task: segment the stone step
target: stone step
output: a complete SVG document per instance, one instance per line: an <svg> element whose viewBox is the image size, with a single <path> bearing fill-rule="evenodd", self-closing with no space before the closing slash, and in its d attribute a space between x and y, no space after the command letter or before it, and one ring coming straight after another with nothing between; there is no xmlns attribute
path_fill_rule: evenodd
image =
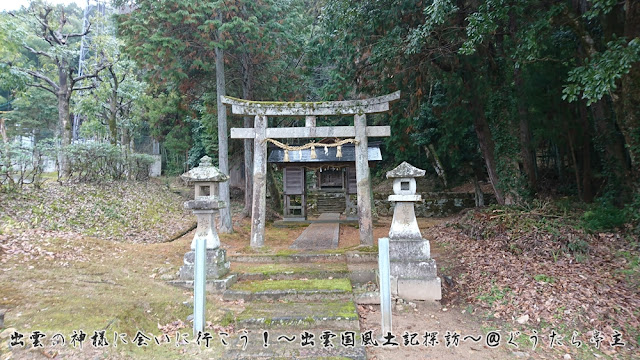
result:
<svg viewBox="0 0 640 360"><path fill-rule="evenodd" d="M375 283L377 281L378 265L377 263L365 262L367 263L352 263L348 264L348 276L353 284L361 284L371 282Z"/></svg>
<svg viewBox="0 0 640 360"><path fill-rule="evenodd" d="M232 274L220 279L207 279L205 283L205 290L210 293L222 293L226 290L232 285L238 281L238 278L236 274ZM193 289L194 285L194 280L185 280L180 279L176 280L170 280L166 282L171 285L176 286L187 289Z"/></svg>
<svg viewBox="0 0 640 360"><path fill-rule="evenodd" d="M342 206L334 204L318 204L317 209L318 213L342 213L346 210L346 206L342 205Z"/></svg>
<svg viewBox="0 0 640 360"><path fill-rule="evenodd" d="M249 329L246 335L248 340L245 350L241 339L234 339L226 349L223 359L245 360L289 359L329 359L336 360L345 359L366 360L366 352L360 341L360 333L356 330L355 337L355 346L344 347L341 343L342 332L332 330L331 346L325 346L321 337L326 328L309 328L303 331L286 329L274 330L256 330ZM313 338L307 340L314 341L313 346L303 346L302 334L313 334ZM268 332L267 343L265 347L264 335L265 331Z"/></svg>
<svg viewBox="0 0 640 360"><path fill-rule="evenodd" d="M377 248L375 252L368 252L352 251L345 253L346 261L348 264L361 263L374 263L377 267L378 257Z"/></svg>
<svg viewBox="0 0 640 360"><path fill-rule="evenodd" d="M346 208L346 203L343 195L338 197L330 196L317 197L317 204L316 208L319 213L326 213L330 212L339 213L343 213Z"/></svg>
<svg viewBox="0 0 640 360"><path fill-rule="evenodd" d="M346 255L339 253L293 253L295 254L275 255L252 254L250 255L232 255L227 258L233 263L272 263L276 264L289 263L307 263L330 262L346 262Z"/></svg>
<svg viewBox="0 0 640 360"><path fill-rule="evenodd" d="M330 300L317 302L286 302L264 303L246 303L243 311L236 316L235 321L238 328L265 329L283 328L296 329L307 329L311 327L322 327L336 331L341 330L359 330L358 314L353 301L337 300Z"/></svg>
<svg viewBox="0 0 640 360"><path fill-rule="evenodd" d="M353 284L359 284L376 281L377 263L365 262L361 263L357 262L350 264L335 262L337 263L316 263L304 264L294 263L272 264L250 263L233 264L231 270L236 277L237 281L276 280L317 279L328 279L349 278Z"/></svg>
<svg viewBox="0 0 640 360"><path fill-rule="evenodd" d="M347 270L343 271L334 271L312 272L304 272L286 273L267 275L260 273L241 273L237 274L238 281L248 281L271 280L288 280L311 279L326 279L347 278L351 279L352 274ZM360 274L354 279L360 279Z"/></svg>
<svg viewBox="0 0 640 360"><path fill-rule="evenodd" d="M252 254L234 255L227 256L232 264L245 263L281 264L292 263L303 263L307 264L314 263L330 263L335 262L358 263L377 263L378 259L377 249L373 248L373 251L349 251L330 253L332 252L320 253L296 253L277 255Z"/></svg>
<svg viewBox="0 0 640 360"><path fill-rule="evenodd" d="M265 301L315 301L329 299L352 299L352 289L350 280L345 278L338 279L310 279L288 280L270 280L248 281L236 283L223 293L223 300Z"/></svg>

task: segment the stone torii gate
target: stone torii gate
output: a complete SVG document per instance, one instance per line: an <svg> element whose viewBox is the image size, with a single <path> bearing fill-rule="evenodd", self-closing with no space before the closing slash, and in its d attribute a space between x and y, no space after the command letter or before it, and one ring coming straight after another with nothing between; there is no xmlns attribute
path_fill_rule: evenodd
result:
<svg viewBox="0 0 640 360"><path fill-rule="evenodd" d="M231 139L254 139L253 195L251 236L250 245L255 248L264 246L266 199L267 143L267 139L347 137L355 137L355 143L357 194L357 204L359 221L360 241L362 245L373 245L373 227L371 211L373 205L371 199L370 176L368 161L368 137L390 137L390 126L367 126L366 114L380 113L389 111L391 103L400 99L400 90L388 95L362 100L319 102L275 102L253 101L222 96L222 103L231 105L233 114L255 116L254 128L231 128ZM266 116L288 116L305 117L305 127L268 128ZM320 127L316 126L316 116L343 116L354 115L354 126L340 126Z"/></svg>

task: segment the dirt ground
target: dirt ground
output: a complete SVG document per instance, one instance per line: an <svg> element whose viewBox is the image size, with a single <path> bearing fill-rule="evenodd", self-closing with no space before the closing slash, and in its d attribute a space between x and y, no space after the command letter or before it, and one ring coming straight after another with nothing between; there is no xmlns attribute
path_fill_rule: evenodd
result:
<svg viewBox="0 0 640 360"><path fill-rule="evenodd" d="M218 345L204 350L193 345L178 346L174 343L176 332L189 332L190 325L187 320L192 293L166 284L182 264L182 257L193 237L192 232L172 242L151 244L115 242L63 232L26 230L19 234L0 235L0 245L18 244L16 236L26 239L19 248L7 247L0 264L0 307L7 309L4 326L18 329L29 336L31 331L40 330L49 333L58 331L69 334L78 329L86 330L105 329L110 332L127 333L131 336L139 330L155 336L171 335L171 346L152 346L145 348L118 346L104 350L86 346L82 351L69 347L39 350L17 349L12 358L44 359L49 358L81 359L88 358L136 358L173 359L179 357L193 357L218 358L223 348ZM516 358L551 359L634 358L628 354L610 354L588 350L576 351L567 347L549 349L546 345L548 334L540 334L541 345L532 351L528 334L512 320L489 316L475 304L468 304L455 288L448 285L447 278L463 276L457 273L458 254L454 248L432 240L432 254L438 265L438 271L443 281L443 301L434 303L398 301L393 310L393 332L399 347L368 347L369 359L507 359ZM249 247L250 220L236 217L234 221L235 233L221 235L222 244L229 254L246 253L291 253L289 246L303 230L304 226L288 228L267 227L265 247L256 251ZM217 332L222 329L217 324L230 312L242 309L243 303L222 301L219 296L209 295L207 299L207 317L210 321L209 328ZM379 306L359 306L362 330L379 330L380 322ZM359 243L357 226L341 224L339 249L358 247ZM391 217L381 217L374 228L374 239L388 235ZM420 219L419 225L428 239L430 228L450 219ZM501 335L501 344L496 348L487 347L486 336L492 329ZM439 343L434 346L423 346L425 332L436 332ZM519 346L507 345L509 332L522 329L522 335L513 342ZM445 337L459 333L459 346L447 346ZM419 342L417 346L404 346L402 337L406 334ZM235 334L243 329L224 329ZM0 359L7 354L0 351Z"/></svg>
<svg viewBox="0 0 640 360"><path fill-rule="evenodd" d="M368 358L374 360L429 359L510 359L514 357L513 353L501 347L493 349L480 342L472 341L489 328L490 324L484 324L475 316L471 314L459 304L453 304L458 299L451 297L443 280L443 302L407 301L400 299L393 299L392 314L392 329L399 346L381 345L387 340L379 339L379 347L371 346L367 348ZM372 330L380 336L381 313L378 305L362 305L357 307L361 320L362 331ZM391 223L392 217L380 217L374 229L374 239L387 236ZM455 257L454 253L444 251L432 242L432 256L437 262L439 267L448 262L448 257ZM357 243L358 239L357 229L342 226L340 243ZM428 237L428 229L448 219L439 219L427 218L419 220L419 226L424 235ZM438 343L429 343L425 346L425 333L439 332L436 336ZM446 344L444 337L447 332L452 335L450 344ZM455 333L460 334L458 346L455 346ZM404 335L410 342L405 346ZM469 335L473 337L463 341L464 337Z"/></svg>

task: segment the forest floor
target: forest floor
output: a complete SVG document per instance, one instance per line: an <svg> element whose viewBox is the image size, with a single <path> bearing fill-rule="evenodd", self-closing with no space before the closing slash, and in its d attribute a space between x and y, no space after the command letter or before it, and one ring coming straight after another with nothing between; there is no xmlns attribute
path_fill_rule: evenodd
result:
<svg viewBox="0 0 640 360"><path fill-rule="evenodd" d="M194 234L179 235L193 227L193 216L182 209L182 201L190 196L188 189L161 180L142 183L119 183L104 185L50 184L38 192L0 195L0 311L5 310L4 325L0 324L0 359L13 358L175 358L179 356L218 357L224 349L217 337L208 348L192 342L188 320L192 292L168 285L166 281L174 278ZM547 202L534 208L517 210L500 208L474 210L446 219L420 219L419 225L430 242L443 284L443 300L438 303L409 302L398 299L394 307L393 328L400 346L367 348L370 359L443 358L523 358L546 359L633 358L637 353L640 334L640 254L637 238L623 232L589 233L572 225L577 214ZM211 293L207 298L208 329L213 333L224 332L240 337L242 330L227 325L229 312L244 305L240 302L226 302ZM305 227L280 228L268 226L263 253L291 254L289 247ZM220 236L228 254L257 253L249 246L250 220L235 216L234 233ZM359 306L362 330L379 328L380 315L377 306ZM358 230L355 226L341 225L339 249L351 249L358 246ZM391 219L383 216L373 230L376 239L387 235ZM422 346L424 332L439 332L436 347ZM109 346L93 346L91 337L104 329ZM7 348L14 332L22 334L25 347ZM402 346L404 332L410 337L415 332L420 346ZM34 330L44 333L44 347L32 347ZM81 330L86 334L82 351L70 335ZM460 334L459 347L447 346L445 336ZM51 346L57 332L65 336L66 345ZM550 337L554 332L564 338L551 348ZM486 345L490 338L495 341L498 333L501 341L497 349ZM624 346L610 346L617 331ZM135 335L149 346L133 346ZM534 350L531 337L537 334L539 342ZM598 350L594 343L602 337Z"/></svg>

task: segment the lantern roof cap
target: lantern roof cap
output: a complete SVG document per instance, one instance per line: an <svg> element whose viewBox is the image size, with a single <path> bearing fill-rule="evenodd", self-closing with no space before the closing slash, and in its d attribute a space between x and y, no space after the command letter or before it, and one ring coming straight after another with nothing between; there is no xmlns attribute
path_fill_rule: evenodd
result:
<svg viewBox="0 0 640 360"><path fill-rule="evenodd" d="M414 178L421 177L425 175L426 171L418 168L410 164L405 161L398 166L392 170L387 172L386 175L387 178Z"/></svg>
<svg viewBox="0 0 640 360"><path fill-rule="evenodd" d="M192 182L223 182L228 180L229 178L227 175L219 171L219 169L212 165L212 159L205 155L200 160L199 166L198 166L183 174L180 177L184 180Z"/></svg>

